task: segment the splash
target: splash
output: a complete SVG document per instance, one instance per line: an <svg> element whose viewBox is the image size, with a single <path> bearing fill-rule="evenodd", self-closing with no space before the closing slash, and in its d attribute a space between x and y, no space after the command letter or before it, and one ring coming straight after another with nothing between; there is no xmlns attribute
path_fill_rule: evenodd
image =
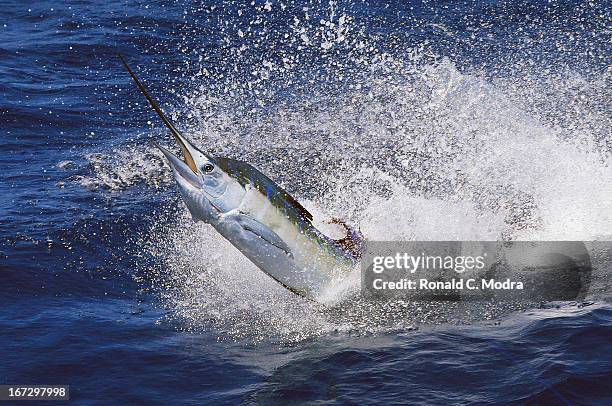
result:
<svg viewBox="0 0 612 406"><path fill-rule="evenodd" d="M85 175L77 175L72 179L83 186L92 189L102 189L112 191L121 191L139 184L144 184L152 188L159 188L163 185L168 185L173 180L163 162L163 154L149 143L141 143L115 149L106 154L96 153L90 153L85 156L86 164L91 172Z"/></svg>
<svg viewBox="0 0 612 406"><path fill-rule="evenodd" d="M319 219L339 217L359 226L368 240L609 240L612 236L612 179L607 88L609 71L579 72L546 70L530 60L515 60L511 72L496 75L466 67L459 58L440 57L432 43L377 35L359 19L359 10L333 2L298 7L294 2L243 5L236 3L186 10L186 15L207 15L222 28L193 38L183 35L181 49L190 62L181 72L186 91L166 90L182 95L172 117L195 143L214 153L249 161L296 196ZM261 272L210 227L192 223L182 208L168 207L144 238L144 249L158 260L158 267L150 270L150 279L182 328L194 330L216 326L224 337L262 339L273 337L285 343L334 332L367 333L410 328L421 323L464 322L493 319L523 304L495 304L367 303L357 297L357 277L333 288L325 306L308 303L287 292ZM134 146L125 146L111 162L97 156L91 160L95 173L84 181L120 191L140 182L157 187L166 185L169 171L162 168L159 157L129 153ZM458 34L445 26L443 35L456 38ZM219 43L213 52L199 44Z"/></svg>
<svg viewBox="0 0 612 406"><path fill-rule="evenodd" d="M425 67L407 82L394 85L382 82L372 86L377 77L370 78L368 94L357 91L330 99L327 95L284 105L250 123L251 137L261 136L246 149L235 138L214 136L217 132L228 135L228 130L210 128L206 134L191 134L203 144L219 139L216 149L253 162L299 196L318 219L341 217L359 225L367 240L389 240L604 239L609 238L612 189L608 180L611 174L608 162L574 142L561 139L558 131L534 119L505 96L505 91L482 78L462 74L446 59L438 65ZM235 338L273 336L284 342L335 332L362 334L409 328L422 323L466 322L495 319L509 311L535 305L522 303L475 304L427 303L367 303L355 297L360 285L357 277L336 286L327 294L327 308L301 302L277 286L225 241L221 243L210 227L181 224L171 240L175 258L189 258L189 263L166 265L163 270L179 280L175 291L167 296L183 326L205 329L211 315L221 320L221 330ZM424 94L426 98L405 102L410 93ZM216 262L202 261L202 257L214 257ZM215 278L196 277L213 273ZM186 232L191 242L183 241Z"/></svg>

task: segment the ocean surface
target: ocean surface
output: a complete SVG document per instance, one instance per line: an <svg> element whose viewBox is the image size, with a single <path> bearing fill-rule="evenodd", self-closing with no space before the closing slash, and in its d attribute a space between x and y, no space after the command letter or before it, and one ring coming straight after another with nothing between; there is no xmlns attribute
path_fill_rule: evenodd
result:
<svg viewBox="0 0 612 406"><path fill-rule="evenodd" d="M602 1L174 1L3 1L0 22L0 384L70 385L71 404L136 404L471 404L612 405L612 314L609 260L596 261L590 292L581 301L546 303L368 302L355 291L323 306L304 301L277 285L206 225L192 222L154 141L175 148L169 134L130 80L116 54L123 54L181 131L206 150L253 163L304 203L320 222L336 216L358 225L369 240L612 240L612 105L610 3Z"/></svg>

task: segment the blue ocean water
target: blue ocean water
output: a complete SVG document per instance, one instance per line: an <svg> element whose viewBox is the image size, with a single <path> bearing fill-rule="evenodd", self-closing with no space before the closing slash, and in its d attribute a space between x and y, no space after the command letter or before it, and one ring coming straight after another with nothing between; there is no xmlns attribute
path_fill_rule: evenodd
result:
<svg viewBox="0 0 612 406"><path fill-rule="evenodd" d="M367 238L382 240L423 239L517 239L610 240L612 220L609 12L606 2L540 1L385 2L367 1L176 1L72 1L5 2L0 20L0 282L0 384L70 384L71 404L303 404L609 404L612 400L612 310L609 299L610 262L597 263L590 295L583 301L564 303L373 303L349 297L326 307L307 303L278 287L205 225L191 223L153 140L170 145L171 139L126 75L116 54L124 54L179 128L205 149L252 162L284 186L320 218L339 216L360 225Z"/></svg>

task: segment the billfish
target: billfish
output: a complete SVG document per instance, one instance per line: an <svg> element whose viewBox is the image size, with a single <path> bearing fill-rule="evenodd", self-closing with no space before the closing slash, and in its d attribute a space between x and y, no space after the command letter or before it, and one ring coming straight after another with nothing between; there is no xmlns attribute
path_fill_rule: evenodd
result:
<svg viewBox="0 0 612 406"><path fill-rule="evenodd" d="M338 220L332 220L344 226L348 236L340 240L335 240L325 235L312 224L313 216L287 192L249 163L234 159L215 156L199 149L176 129L128 65L124 58L120 57L126 69L140 90L175 138L182 152L182 160L164 147L156 145L168 160L182 197L194 221L201 221L211 225L262 271L293 293L315 300L334 282L347 277L355 268L359 260L362 248L361 234Z"/></svg>

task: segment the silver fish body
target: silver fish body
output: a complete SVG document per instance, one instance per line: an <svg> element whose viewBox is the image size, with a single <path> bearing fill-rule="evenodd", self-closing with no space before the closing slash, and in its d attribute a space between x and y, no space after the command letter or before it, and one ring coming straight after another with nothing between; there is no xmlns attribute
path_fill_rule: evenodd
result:
<svg viewBox="0 0 612 406"><path fill-rule="evenodd" d="M121 58L128 71L153 108L173 134L182 151L182 160L163 147L158 146L170 163L182 197L194 220L209 223L261 270L292 292L314 300L333 282L346 276L354 269L359 259L360 236L354 232L341 241L334 240L321 233L312 223L312 215L288 193L253 166L243 161L209 155L200 150L178 132L123 59Z"/></svg>

